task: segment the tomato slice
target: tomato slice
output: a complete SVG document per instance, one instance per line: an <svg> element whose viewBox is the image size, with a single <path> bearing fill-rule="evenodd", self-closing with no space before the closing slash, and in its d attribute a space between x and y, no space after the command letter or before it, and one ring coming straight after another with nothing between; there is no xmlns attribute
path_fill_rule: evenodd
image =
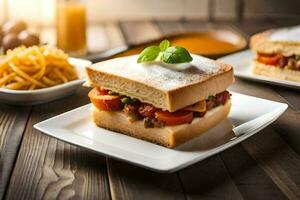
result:
<svg viewBox="0 0 300 200"><path fill-rule="evenodd" d="M193 112L185 110L181 110L174 112L162 111L158 111L155 113L155 117L160 121L164 122L167 125L176 125L188 123L191 123L193 119Z"/></svg>
<svg viewBox="0 0 300 200"><path fill-rule="evenodd" d="M278 61L283 58L283 56L279 54L273 55L271 55L259 54L257 58L258 61L265 64L270 65L276 65L280 62Z"/></svg>
<svg viewBox="0 0 300 200"><path fill-rule="evenodd" d="M116 110L121 110L123 107L123 105L121 101L121 96L109 95L102 91L97 88L95 88L91 90L88 95L90 99L94 106L101 110L105 110L109 111Z"/></svg>
<svg viewBox="0 0 300 200"><path fill-rule="evenodd" d="M107 95L109 91L109 90L104 89L99 87L95 87L97 88L94 88L96 96L97 95Z"/></svg>

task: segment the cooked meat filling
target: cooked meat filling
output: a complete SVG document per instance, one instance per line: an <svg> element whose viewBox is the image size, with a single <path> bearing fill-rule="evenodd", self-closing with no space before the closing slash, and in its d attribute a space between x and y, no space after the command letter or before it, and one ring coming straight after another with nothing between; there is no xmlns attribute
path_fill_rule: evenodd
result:
<svg viewBox="0 0 300 200"><path fill-rule="evenodd" d="M290 69L295 70L299 70L300 72L300 55L289 56L287 57L280 54L266 54L258 53L257 56L256 60L261 63L268 65L274 66L276 67Z"/></svg>
<svg viewBox="0 0 300 200"><path fill-rule="evenodd" d="M161 109L156 108L153 106L149 104L143 103L137 103L137 102L133 104L125 104L125 105L123 110L128 117L128 118L131 122L142 119L144 120L144 127L147 128L162 127L166 125L166 122L158 120L155 115L155 113ZM216 94L215 96L209 96L207 100L206 101L206 111L202 112L193 112L193 117L204 117L207 111L208 111L220 105L224 105L230 97L230 93L228 91L224 91L224 92ZM169 114L172 115L172 113Z"/></svg>
<svg viewBox="0 0 300 200"><path fill-rule="evenodd" d="M164 125L164 122L157 120L159 119L147 117L145 118L144 119L144 127L147 128L152 128L157 127L159 128L164 127L165 123Z"/></svg>
<svg viewBox="0 0 300 200"><path fill-rule="evenodd" d="M165 111L161 109L157 108L150 104L141 102L139 100L128 97L108 90L102 89L97 87L90 91L89 96L94 106L101 110L110 111L118 111L123 110L127 117L130 122L133 122L139 120L143 120L145 128L153 128L157 127L170 126L182 124L191 123L195 117L205 117L206 112L220 105L224 105L230 98L230 93L226 91L219 93L213 96L209 96L206 100L200 101L192 105L174 112Z"/></svg>
<svg viewBox="0 0 300 200"><path fill-rule="evenodd" d="M141 103L136 103L132 104L125 104L123 110L124 112L127 116L130 122L131 120L131 122L136 121L142 119L142 117L139 113L138 111L139 109L139 104Z"/></svg>

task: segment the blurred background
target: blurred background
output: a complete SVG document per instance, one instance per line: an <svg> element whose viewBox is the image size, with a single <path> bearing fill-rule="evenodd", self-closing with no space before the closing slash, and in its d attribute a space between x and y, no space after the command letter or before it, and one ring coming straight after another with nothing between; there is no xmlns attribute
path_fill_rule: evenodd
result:
<svg viewBox="0 0 300 200"><path fill-rule="evenodd" d="M0 0L0 22L3 23L9 20L22 20L28 23L29 29L38 34L42 43L57 44L57 37L63 34L57 34L57 20L62 22L61 27L67 27L63 20L64 16L59 20L57 18L57 5L62 2L79 2L84 4L85 17L87 24L84 26L87 34L86 41L88 52L97 52L120 46L124 43L124 32L130 32L133 34L143 34L142 40L138 37L133 37L126 41L133 44L157 38L159 34L157 28L152 22L173 21L194 21L203 22L203 26L200 29L198 22L196 30L203 29L210 23L216 23L227 24L234 23L235 26L243 25L247 28L252 25L256 26L255 31L260 31L270 27L265 23L276 21L275 24L284 25L296 24L300 18L300 0L287 0L283 1L273 0L150 0L56 0ZM168 32L180 32L180 27L173 31L174 26L170 26ZM263 22L262 29L259 28L259 21ZM130 29L133 22L135 26L134 30ZM65 50L62 45L57 45L61 48ZM78 13L71 16L72 19ZM65 14L65 9L61 11ZM252 33L252 30L246 32ZM250 21L251 23L243 24Z"/></svg>
<svg viewBox="0 0 300 200"><path fill-rule="evenodd" d="M300 0L287 0L283 1L273 0L150 0L83 0L86 4L88 12L87 18L89 22L94 23L111 21L126 20L169 19L190 19L213 20L239 20L256 18L279 18L284 19L296 17L300 17ZM9 19L21 19L35 24L54 25L55 8L56 0L0 0L0 20L3 21Z"/></svg>

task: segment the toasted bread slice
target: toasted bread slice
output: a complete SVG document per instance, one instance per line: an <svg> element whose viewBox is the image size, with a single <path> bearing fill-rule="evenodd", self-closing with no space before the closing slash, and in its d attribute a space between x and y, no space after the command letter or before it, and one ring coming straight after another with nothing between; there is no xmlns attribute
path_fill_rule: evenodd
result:
<svg viewBox="0 0 300 200"><path fill-rule="evenodd" d="M142 102L151 104L159 108L173 112L180 109L205 99L210 95L214 95L227 89L234 82L233 70L230 65L220 63L210 59L197 55L193 55L193 60L190 67L187 67L180 71L175 70L160 63L144 64L138 64L137 61L138 55L117 58L92 65L87 68L87 72L91 86L99 86L116 92L123 95L138 99Z"/></svg>
<svg viewBox="0 0 300 200"><path fill-rule="evenodd" d="M279 53L285 56L300 55L300 26L295 26L293 27L285 28L268 30L264 32L253 35L250 39L250 45L252 50L256 52L268 54Z"/></svg>
<svg viewBox="0 0 300 200"><path fill-rule="evenodd" d="M226 104L217 107L207 112L204 117L200 118L194 118L190 124L185 124L173 126L166 126L162 128L145 128L142 120L137 121L133 122L129 122L124 112L120 111L105 111L99 110L94 107L93 114L93 119L95 123L99 126L110 130L119 132L136 138L141 139L164 146L170 148L175 147L185 142L194 138L220 123L220 122L226 118L229 113L231 105L230 99Z"/></svg>
<svg viewBox="0 0 300 200"><path fill-rule="evenodd" d="M300 82L300 71L293 70L284 68L284 69L270 65L266 65L262 63L255 61L253 61L253 63L252 70L254 74L262 75L274 78L285 80L295 81Z"/></svg>

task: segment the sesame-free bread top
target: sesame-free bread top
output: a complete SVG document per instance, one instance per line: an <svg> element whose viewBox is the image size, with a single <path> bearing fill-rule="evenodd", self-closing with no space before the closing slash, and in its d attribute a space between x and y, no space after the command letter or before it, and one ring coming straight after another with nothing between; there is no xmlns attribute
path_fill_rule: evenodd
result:
<svg viewBox="0 0 300 200"><path fill-rule="evenodd" d="M120 94L139 99L142 102L149 103L155 106L172 112L205 99L210 95L214 95L227 89L232 84L234 80L232 67L226 64L222 64L213 60L197 55L192 55L193 59L190 66L183 66L184 69L178 71L165 66L161 63L139 64L137 62L138 55L132 56L117 58L97 63L86 68L90 84L93 86L99 86L116 92Z"/></svg>
<svg viewBox="0 0 300 200"><path fill-rule="evenodd" d="M198 117L193 119L192 123L182 124L178 125L153 128L145 128L143 120L140 120L132 122L129 121L125 113L121 111L109 111L99 110L93 106L93 120L97 126L101 127L124 134L140 139L141 139L164 146L169 148L173 148L190 140L196 137L210 129L214 127L226 118L230 111L232 101L228 100L225 105L221 105L210 110L202 118Z"/></svg>
<svg viewBox="0 0 300 200"><path fill-rule="evenodd" d="M300 25L297 26L285 28L275 29L268 30L254 35L250 38L250 45L252 50L256 52L269 54L278 53L279 53L285 56L300 55Z"/></svg>
<svg viewBox="0 0 300 200"><path fill-rule="evenodd" d="M284 80L295 81L300 82L300 71L284 68L282 68L270 65L267 65L254 60L252 63L252 72L255 74L266 76L270 77Z"/></svg>

